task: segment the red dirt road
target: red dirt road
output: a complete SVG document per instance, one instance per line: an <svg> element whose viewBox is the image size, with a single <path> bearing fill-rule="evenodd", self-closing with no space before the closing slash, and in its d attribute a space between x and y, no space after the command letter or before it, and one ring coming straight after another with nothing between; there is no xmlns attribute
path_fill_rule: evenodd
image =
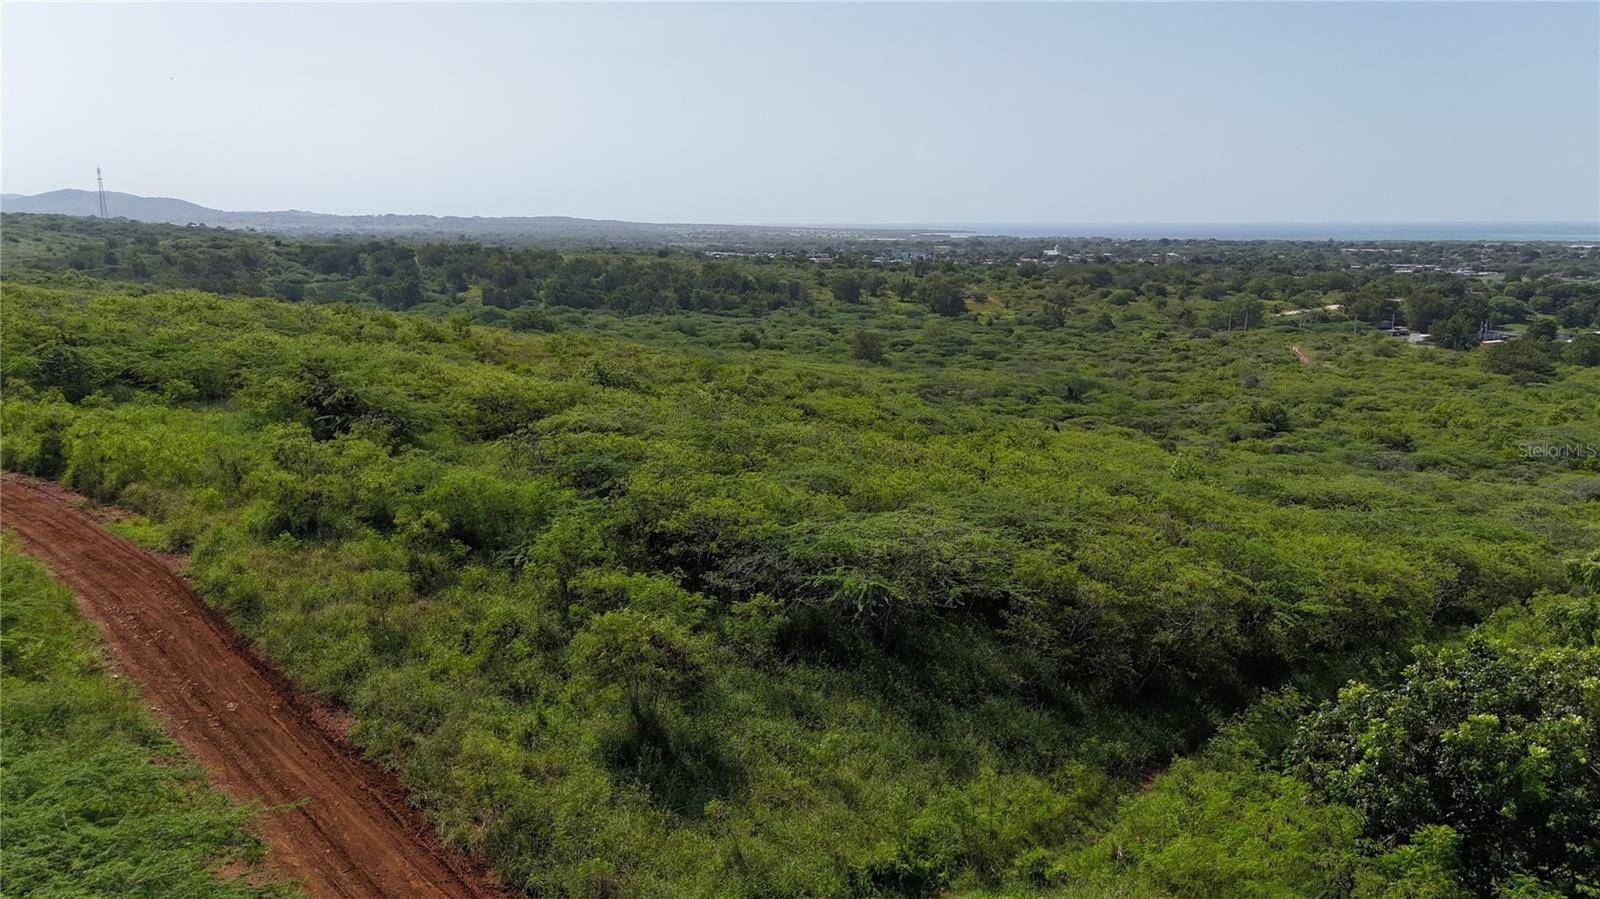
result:
<svg viewBox="0 0 1600 899"><path fill-rule="evenodd" d="M505 897L483 865L443 847L420 813L408 805L394 776L362 759L331 723L328 713L297 692L179 578L167 562L102 529L91 516L75 506L83 501L58 487L7 473L0 482L0 524L19 535L23 549L46 564L74 593L83 612L100 625L114 661L138 684L140 695L158 713L175 739L208 770L213 783L232 797L272 806L304 801L299 807L266 812L256 823L268 847L267 865L300 880L312 897Z"/></svg>

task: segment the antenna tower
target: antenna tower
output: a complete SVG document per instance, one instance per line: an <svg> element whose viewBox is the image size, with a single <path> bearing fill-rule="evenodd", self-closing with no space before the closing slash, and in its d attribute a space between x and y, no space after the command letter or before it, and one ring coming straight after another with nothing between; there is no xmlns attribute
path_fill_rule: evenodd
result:
<svg viewBox="0 0 1600 899"><path fill-rule="evenodd" d="M103 176L100 168L98 165L96 169L98 192L98 203L99 217L104 218L109 218L108 214L106 198L103 181Z"/></svg>

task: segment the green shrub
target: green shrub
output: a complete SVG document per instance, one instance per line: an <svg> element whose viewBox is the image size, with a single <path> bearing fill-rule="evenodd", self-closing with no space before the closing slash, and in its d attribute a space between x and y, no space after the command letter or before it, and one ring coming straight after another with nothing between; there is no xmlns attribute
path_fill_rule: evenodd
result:
<svg viewBox="0 0 1600 899"><path fill-rule="evenodd" d="M1600 652L1593 648L1515 649L1475 635L1462 646L1424 654L1391 690L1353 684L1307 722L1291 755L1296 769L1323 795L1362 810L1367 835L1388 846L1400 843L1424 827L1447 826L1457 839L1463 880L1482 892L1516 874L1532 875L1568 891L1600 888L1593 874L1600 866L1600 773L1592 762L1600 739Z"/></svg>

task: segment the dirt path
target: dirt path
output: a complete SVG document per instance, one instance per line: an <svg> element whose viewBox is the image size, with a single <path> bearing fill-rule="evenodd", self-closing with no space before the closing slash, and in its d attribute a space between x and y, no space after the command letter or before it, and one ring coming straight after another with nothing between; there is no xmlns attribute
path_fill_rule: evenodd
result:
<svg viewBox="0 0 1600 899"><path fill-rule="evenodd" d="M178 742L207 769L214 784L231 796L272 806L304 801L299 807L262 814L257 825L269 848L267 863L302 881L312 897L506 897L483 866L443 847L420 813L408 805L394 776L362 760L333 724L328 712L298 693L178 577L169 563L102 529L90 515L75 506L82 500L56 486L6 473L0 481L0 524L19 535L24 550L44 562L74 593L81 610L100 625L114 661L138 684L141 698L156 710Z"/></svg>
<svg viewBox="0 0 1600 899"><path fill-rule="evenodd" d="M1300 364L1304 366L1311 366L1315 364L1314 360L1297 344L1292 346L1291 349L1298 359Z"/></svg>

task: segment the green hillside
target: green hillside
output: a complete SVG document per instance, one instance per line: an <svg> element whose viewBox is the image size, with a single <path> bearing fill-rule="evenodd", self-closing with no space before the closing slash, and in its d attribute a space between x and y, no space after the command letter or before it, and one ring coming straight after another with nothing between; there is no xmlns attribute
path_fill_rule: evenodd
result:
<svg viewBox="0 0 1600 899"><path fill-rule="evenodd" d="M510 885L537 895L1438 895L1599 890L1595 574L1577 560L1600 546L1600 369L1557 332L1596 309L1585 257L1520 258L1506 281L1343 269L1326 249L1221 248L1169 266L1115 256L1061 264L952 258L895 265L848 254L713 260L696 254L558 253L458 244L313 243L152 227L109 248L99 232L48 241L55 259L5 273L2 462L140 512L146 539L191 555L196 587L297 682L350 708L364 750L393 767L448 840L486 854ZM1527 335L1510 350L1408 346L1342 314L1274 316L1287 308L1363 305L1439 321L1491 309ZM305 300L223 298L191 287Z"/></svg>

